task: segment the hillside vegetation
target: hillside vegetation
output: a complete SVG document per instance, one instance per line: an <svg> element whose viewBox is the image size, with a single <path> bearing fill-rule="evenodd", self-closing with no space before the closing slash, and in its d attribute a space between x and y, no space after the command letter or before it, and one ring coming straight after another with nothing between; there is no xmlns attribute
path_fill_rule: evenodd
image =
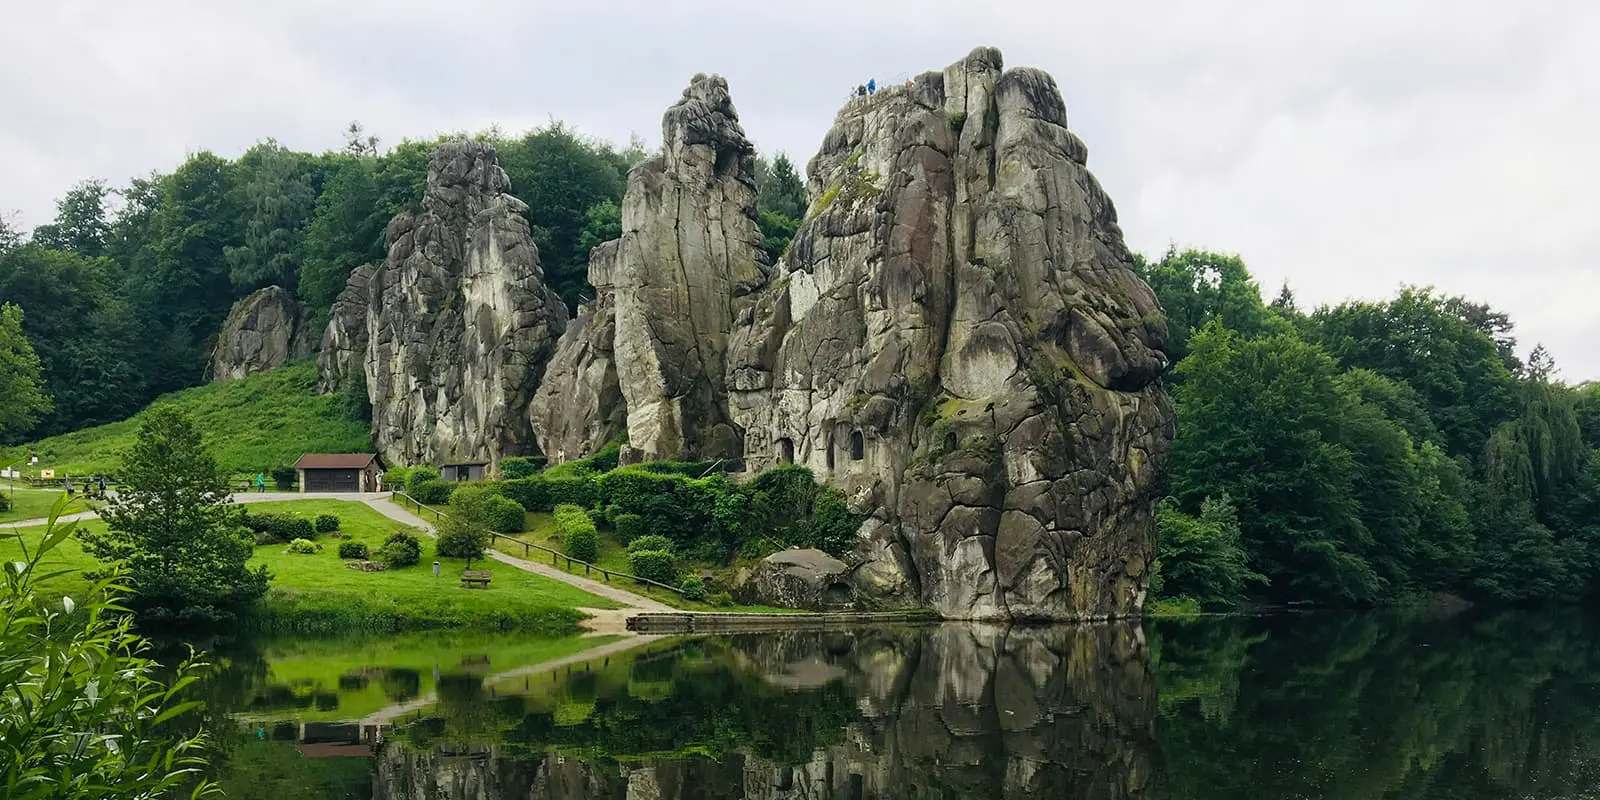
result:
<svg viewBox="0 0 1600 800"><path fill-rule="evenodd" d="M253 474L292 463L306 452L360 452L371 450L368 423L352 418L341 396L318 396L315 392L316 366L308 360L235 381L192 388L164 395L155 402L173 404L192 419L201 430L222 471ZM140 421L149 409L129 419L54 436L26 445L0 450L0 463L9 464L33 453L39 457L38 469L55 469L58 476L115 473L122 454L133 444Z"/></svg>

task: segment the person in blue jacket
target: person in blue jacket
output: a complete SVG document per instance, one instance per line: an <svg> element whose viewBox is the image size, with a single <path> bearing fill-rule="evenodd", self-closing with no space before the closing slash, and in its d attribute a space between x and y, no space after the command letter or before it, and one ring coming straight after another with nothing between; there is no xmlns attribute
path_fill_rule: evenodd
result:
<svg viewBox="0 0 1600 800"><path fill-rule="evenodd" d="M869 79L867 84L867 88L868 94L875 94L876 87L875 83L875 79Z"/></svg>

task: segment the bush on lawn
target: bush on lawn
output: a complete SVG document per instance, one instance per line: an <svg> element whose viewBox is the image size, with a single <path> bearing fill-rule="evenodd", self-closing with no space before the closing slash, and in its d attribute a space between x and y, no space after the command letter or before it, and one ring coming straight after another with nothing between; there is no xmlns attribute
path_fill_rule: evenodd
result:
<svg viewBox="0 0 1600 800"><path fill-rule="evenodd" d="M416 501L425 505L442 505L449 502L454 491L458 488L459 484L435 479L431 479L415 484L409 493Z"/></svg>
<svg viewBox="0 0 1600 800"><path fill-rule="evenodd" d="M501 533L512 533L522 531L525 527L526 513L522 505L510 498L495 494L490 494L485 499L485 511L488 518L488 525L491 530Z"/></svg>
<svg viewBox="0 0 1600 800"><path fill-rule="evenodd" d="M676 570L671 552L662 551L638 551L629 554L629 559L634 575L670 586L676 578Z"/></svg>
<svg viewBox="0 0 1600 800"><path fill-rule="evenodd" d="M340 544L339 549L339 557L342 559L350 559L365 560L369 558L370 553L366 544L357 542L345 542Z"/></svg>
<svg viewBox="0 0 1600 800"><path fill-rule="evenodd" d="M331 533L340 529L341 523L339 517L329 514L322 514L315 518L313 526L315 531L321 533Z"/></svg>
<svg viewBox="0 0 1600 800"><path fill-rule="evenodd" d="M421 544L416 536L406 531L397 531L388 537L379 552L380 559L390 568L398 568L416 565L421 559Z"/></svg>
<svg viewBox="0 0 1600 800"><path fill-rule="evenodd" d="M642 538L651 538L643 536L643 518L636 514L622 513L615 513L611 518L614 529L619 539L625 543L631 543ZM666 537L654 537L664 539Z"/></svg>
<svg viewBox="0 0 1600 800"><path fill-rule="evenodd" d="M671 553L674 549L674 543L667 537L656 535L645 535L637 538L629 542L626 549L630 553L645 551L659 551Z"/></svg>
<svg viewBox="0 0 1600 800"><path fill-rule="evenodd" d="M567 555L572 558L592 563L598 559L598 538L596 529L592 520L582 507L570 504L564 504L556 507L554 514L557 528L562 535Z"/></svg>
<svg viewBox="0 0 1600 800"><path fill-rule="evenodd" d="M258 542L263 536L270 537L271 542L289 542L295 539L315 539L316 531L312 521L283 514L252 514L248 512L241 517L242 523L257 536Z"/></svg>
<svg viewBox="0 0 1600 800"><path fill-rule="evenodd" d="M302 554L314 554L321 551L322 547L321 545L306 539L298 538L292 541L286 549L285 553Z"/></svg>
<svg viewBox="0 0 1600 800"><path fill-rule="evenodd" d="M698 601L704 599L706 595L705 587L703 579L698 575L690 575L684 578L680 585L680 589L684 598L693 601Z"/></svg>

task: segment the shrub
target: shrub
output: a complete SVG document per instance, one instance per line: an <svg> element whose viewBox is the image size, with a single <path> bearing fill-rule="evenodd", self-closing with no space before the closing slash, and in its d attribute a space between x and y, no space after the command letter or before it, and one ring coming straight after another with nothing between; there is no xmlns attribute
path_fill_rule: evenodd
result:
<svg viewBox="0 0 1600 800"><path fill-rule="evenodd" d="M271 477L274 482L276 488L280 490L287 490L292 489L298 477L297 470L292 467L286 466L276 466L271 471Z"/></svg>
<svg viewBox="0 0 1600 800"><path fill-rule="evenodd" d="M680 585L680 589L685 599L693 601L698 601L704 599L706 595L705 587L703 579L698 575L692 574L684 578Z"/></svg>
<svg viewBox="0 0 1600 800"><path fill-rule="evenodd" d="M341 559L352 559L365 560L369 558L369 550L366 544L357 542L345 542L340 544L338 553Z"/></svg>
<svg viewBox="0 0 1600 800"><path fill-rule="evenodd" d="M861 518L849 511L844 492L832 487L822 487L817 491L812 503L807 528L809 545L833 555L840 556L856 547L856 536L861 524Z"/></svg>
<svg viewBox="0 0 1600 800"><path fill-rule="evenodd" d="M317 516L314 521L314 531L321 533L328 533L340 530L341 522L337 516L329 514L323 514Z"/></svg>
<svg viewBox="0 0 1600 800"><path fill-rule="evenodd" d="M458 487L457 483L444 481L436 479L430 479L421 482L412 487L409 493L417 502L427 505L441 505L449 502L453 493Z"/></svg>
<svg viewBox="0 0 1600 800"><path fill-rule="evenodd" d="M419 487L426 482L439 479L439 471L431 466L421 465L410 469L405 485L406 492L415 496Z"/></svg>
<svg viewBox="0 0 1600 800"><path fill-rule="evenodd" d="M299 538L292 540L284 552L298 554L314 554L318 552L322 549L321 545L306 539Z"/></svg>
<svg viewBox="0 0 1600 800"><path fill-rule="evenodd" d="M555 508L555 518L558 531L562 534L567 555L575 559L593 563L598 558L598 537L593 521L582 507L570 504L563 504Z"/></svg>
<svg viewBox="0 0 1600 800"><path fill-rule="evenodd" d="M645 535L632 540L627 546L627 552L631 553L643 551L661 551L671 553L674 548L674 543L667 537L656 535Z"/></svg>
<svg viewBox="0 0 1600 800"><path fill-rule="evenodd" d="M671 553L663 551L637 551L629 554L630 564L635 575L670 586L676 577L676 570Z"/></svg>
<svg viewBox="0 0 1600 800"><path fill-rule="evenodd" d="M388 537L379 552L380 559L391 568L399 568L417 564L421 557L421 544L415 535L406 531L397 531Z"/></svg>
<svg viewBox="0 0 1600 800"><path fill-rule="evenodd" d="M525 528L526 513L522 505L510 498L496 494L490 494L485 499L485 509L488 519L488 526L491 530L502 533L511 533L521 531Z"/></svg>
<svg viewBox="0 0 1600 800"><path fill-rule="evenodd" d="M482 529L448 526L441 526L436 543L436 554L441 557L469 559L481 558L489 536Z"/></svg>
<svg viewBox="0 0 1600 800"><path fill-rule="evenodd" d="M256 535L258 540L263 536L270 537L271 542L287 542L297 539L315 539L316 531L311 521L282 514L246 514L242 517L243 524Z"/></svg>
<svg viewBox="0 0 1600 800"><path fill-rule="evenodd" d="M390 490L395 491L405 491L408 485L408 481L411 471L408 467L394 467L385 471L382 475L382 484Z"/></svg>
<svg viewBox="0 0 1600 800"><path fill-rule="evenodd" d="M518 502L526 511L548 512L554 507L550 499L546 479L540 476L533 476L502 481L496 484L496 493Z"/></svg>
<svg viewBox="0 0 1600 800"><path fill-rule="evenodd" d="M552 507L563 504L572 504L587 508L594 505L598 495L594 481L591 477L574 476L570 477L546 477L546 490Z"/></svg>
<svg viewBox="0 0 1600 800"><path fill-rule="evenodd" d="M536 457L512 457L504 459L500 462L500 473L502 478L509 479L517 479L529 477L539 472L547 461L544 456Z"/></svg>
<svg viewBox="0 0 1600 800"><path fill-rule="evenodd" d="M723 591L711 595L707 598L707 602L713 606L722 607L730 607L735 604L732 597L729 592Z"/></svg>
<svg viewBox="0 0 1600 800"><path fill-rule="evenodd" d="M4 494L0 494L0 513L2 513L10 510L10 502Z"/></svg>
<svg viewBox="0 0 1600 800"><path fill-rule="evenodd" d="M622 513L616 513L611 516L613 526L619 538L626 543L631 543L641 538L643 533L643 518L636 514Z"/></svg>

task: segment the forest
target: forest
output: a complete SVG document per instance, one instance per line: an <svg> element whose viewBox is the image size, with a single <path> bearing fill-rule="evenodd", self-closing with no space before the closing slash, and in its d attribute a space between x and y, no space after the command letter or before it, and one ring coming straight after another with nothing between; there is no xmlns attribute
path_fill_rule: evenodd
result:
<svg viewBox="0 0 1600 800"><path fill-rule="evenodd" d="M1247 603L1381 604L1447 593L1471 600L1521 603L1582 600L1600 588L1600 384L1566 385L1542 347L1520 358L1512 320L1486 303L1412 286L1390 299L1301 309L1288 286L1268 303L1238 256L1173 248L1158 259L1138 258L1134 266L1155 291L1166 313L1172 368L1166 379L1179 419L1168 485L1158 511L1159 559L1152 595L1176 607L1225 608ZM98 179L76 184L59 200L57 218L28 232L0 223L0 446L126 419L161 395L202 383L216 333L233 302L266 285L283 285L322 319L353 268L384 258L386 224L397 212L419 204L433 141L406 141L387 149L353 123L342 150L309 155L266 140L233 161L200 151L170 173L146 175L119 187ZM587 250L620 234L620 205L628 169L647 155L637 141L622 149L555 122L517 138L485 131L528 214L547 280L572 307L585 299ZM805 184L794 163L780 153L757 164L759 220L770 257L781 256L805 212Z"/></svg>

